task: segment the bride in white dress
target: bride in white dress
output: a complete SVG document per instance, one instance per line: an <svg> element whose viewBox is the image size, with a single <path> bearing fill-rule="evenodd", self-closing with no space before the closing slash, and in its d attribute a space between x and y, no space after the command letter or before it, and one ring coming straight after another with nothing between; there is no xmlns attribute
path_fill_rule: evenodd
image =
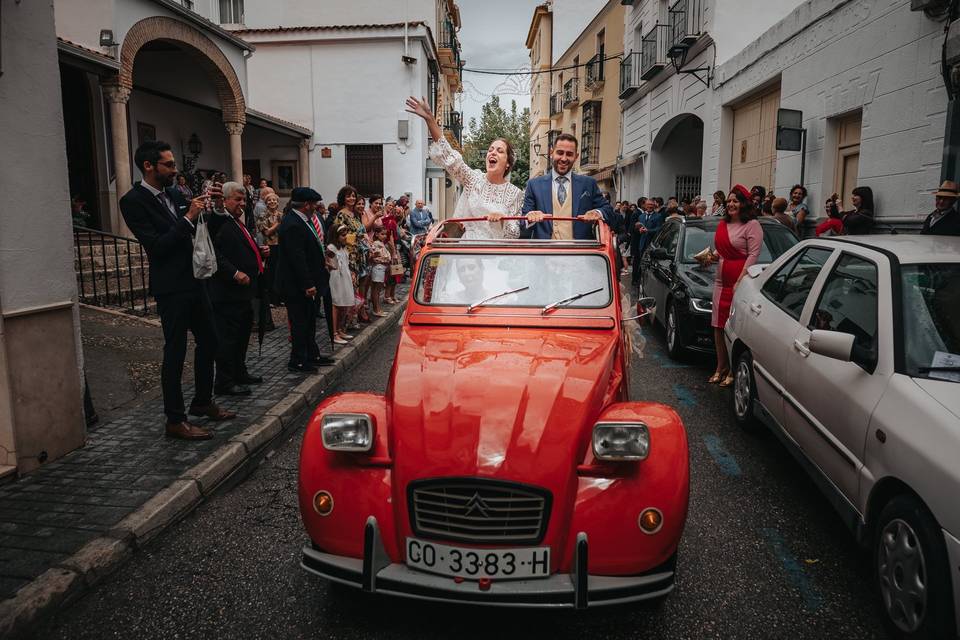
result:
<svg viewBox="0 0 960 640"><path fill-rule="evenodd" d="M464 161L461 155L449 145L427 101L411 97L406 100L407 111L423 118L427 124L432 141L428 151L431 159L446 170L449 175L460 183L463 189L455 208L452 218L468 218L487 217L487 222L465 222L465 239L489 239L518 238L520 230L518 221L507 221L500 218L520 215L524 193L506 179L516 160L512 146L505 138L492 141L486 154L486 172L470 168Z"/></svg>

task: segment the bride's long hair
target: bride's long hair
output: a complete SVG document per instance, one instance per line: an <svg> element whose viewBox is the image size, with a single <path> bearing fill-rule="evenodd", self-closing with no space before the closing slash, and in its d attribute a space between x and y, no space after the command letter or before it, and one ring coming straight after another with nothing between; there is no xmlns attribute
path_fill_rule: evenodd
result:
<svg viewBox="0 0 960 640"><path fill-rule="evenodd" d="M516 162L516 154L512 143L506 138L501 137L493 139L490 144L497 141L501 141L505 144L507 152L507 165L504 171L503 177L506 179L509 175Z"/></svg>

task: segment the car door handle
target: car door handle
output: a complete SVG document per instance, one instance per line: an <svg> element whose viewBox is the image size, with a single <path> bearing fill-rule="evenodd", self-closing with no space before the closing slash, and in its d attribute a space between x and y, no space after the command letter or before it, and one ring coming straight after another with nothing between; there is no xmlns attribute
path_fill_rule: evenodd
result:
<svg viewBox="0 0 960 640"><path fill-rule="evenodd" d="M762 310L762 306L758 303L751 303L750 305L750 309L753 314L758 316L760 314Z"/></svg>
<svg viewBox="0 0 960 640"><path fill-rule="evenodd" d="M793 345L796 350L804 357L808 357L810 353L809 344L803 342L799 339L795 339Z"/></svg>

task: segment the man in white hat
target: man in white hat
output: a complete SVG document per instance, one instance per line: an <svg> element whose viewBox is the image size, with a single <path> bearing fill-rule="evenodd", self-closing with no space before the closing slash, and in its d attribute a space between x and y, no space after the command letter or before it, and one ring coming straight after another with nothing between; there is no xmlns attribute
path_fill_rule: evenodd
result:
<svg viewBox="0 0 960 640"><path fill-rule="evenodd" d="M936 209L925 219L921 232L922 234L960 236L960 213L956 206L957 200L960 195L960 187L955 181L946 180L941 185L939 190L934 193Z"/></svg>

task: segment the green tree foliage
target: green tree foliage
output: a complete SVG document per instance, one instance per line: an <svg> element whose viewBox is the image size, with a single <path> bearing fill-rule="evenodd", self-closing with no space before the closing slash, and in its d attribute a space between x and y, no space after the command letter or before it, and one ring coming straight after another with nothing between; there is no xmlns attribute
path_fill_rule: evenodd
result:
<svg viewBox="0 0 960 640"><path fill-rule="evenodd" d="M479 122L471 117L464 143L464 158L468 165L476 169L485 170L486 162L486 152L491 142L497 138L504 138L510 141L516 154L516 162L510 173L511 182L522 189L526 186L530 173L529 150L530 111L528 107L519 112L516 101L512 100L509 113L502 107L498 96L492 96L489 102L483 105Z"/></svg>

